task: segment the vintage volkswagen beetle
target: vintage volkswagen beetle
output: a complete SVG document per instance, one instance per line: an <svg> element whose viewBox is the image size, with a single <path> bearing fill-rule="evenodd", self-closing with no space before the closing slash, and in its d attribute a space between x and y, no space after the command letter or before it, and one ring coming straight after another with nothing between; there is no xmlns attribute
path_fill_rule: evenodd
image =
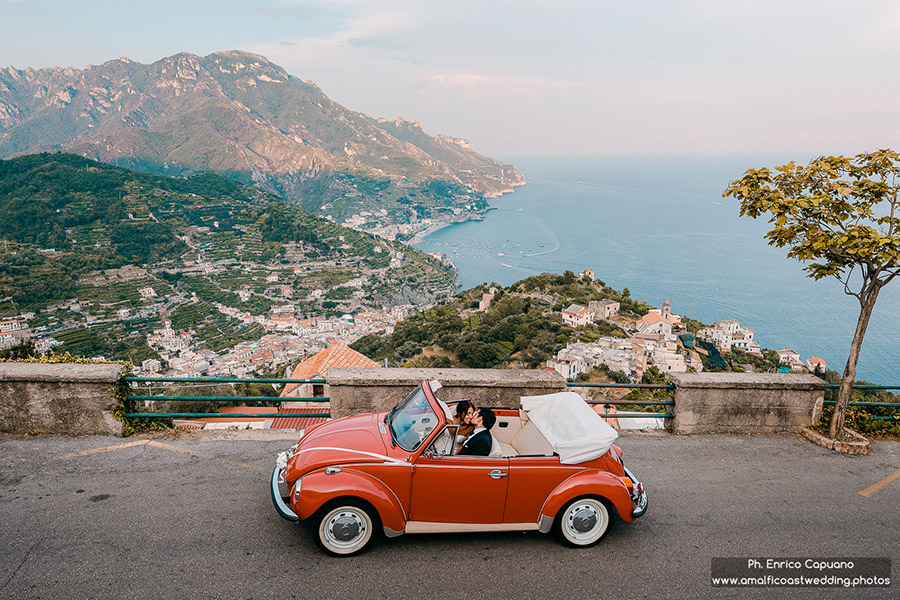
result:
<svg viewBox="0 0 900 600"><path fill-rule="evenodd" d="M495 409L498 421L491 430L495 442L490 456L456 455L460 443L454 425L448 425L451 409L434 395L441 384L424 380L405 400L386 413L356 415L326 422L301 432L299 442L279 455L271 479L271 495L278 513L287 520L311 522L318 545L331 555L344 556L359 552L380 532L391 538L405 533L552 530L571 546L589 546L600 541L606 533L613 513L630 523L647 511L647 497L642 485L622 463L621 450L612 443L618 434L575 393L569 392L522 398L521 410Z"/></svg>

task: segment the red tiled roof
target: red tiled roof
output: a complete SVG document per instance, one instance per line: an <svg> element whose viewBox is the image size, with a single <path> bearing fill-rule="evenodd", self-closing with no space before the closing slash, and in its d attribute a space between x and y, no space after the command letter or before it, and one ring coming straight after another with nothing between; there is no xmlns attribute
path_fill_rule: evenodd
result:
<svg viewBox="0 0 900 600"><path fill-rule="evenodd" d="M334 367L365 367L376 368L382 365L341 343L337 343L311 357L297 365L289 378L296 379L323 378L327 376L328 369ZM298 387L301 384L288 384L280 395L283 397Z"/></svg>
<svg viewBox="0 0 900 600"><path fill-rule="evenodd" d="M296 417L292 418L280 417L275 418L270 427L272 429L292 429L297 430L309 427L326 421L328 417L325 416L321 417ZM329 410L316 408L312 409L304 408L300 409L296 408L286 409L288 408L282 408L277 412L282 413L322 413L325 415L329 415Z"/></svg>
<svg viewBox="0 0 900 600"><path fill-rule="evenodd" d="M650 312L642 317L642 320L649 325L651 325L661 321L664 322L669 323L669 321L658 313Z"/></svg>

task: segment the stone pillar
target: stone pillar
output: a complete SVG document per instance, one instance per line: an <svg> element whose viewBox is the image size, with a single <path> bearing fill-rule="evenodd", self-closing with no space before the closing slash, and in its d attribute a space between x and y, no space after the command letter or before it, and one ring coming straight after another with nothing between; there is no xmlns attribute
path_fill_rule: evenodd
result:
<svg viewBox="0 0 900 600"><path fill-rule="evenodd" d="M816 422L821 418L826 382L812 375L741 373L670 374L675 384L672 431L676 433L774 433L794 431Z"/></svg>
<svg viewBox="0 0 900 600"><path fill-rule="evenodd" d="M118 364L66 364L0 362L0 432L13 434L110 435L122 436L124 425L111 414L118 401L113 395L113 389L125 366Z"/></svg>
<svg viewBox="0 0 900 600"><path fill-rule="evenodd" d="M520 396L540 395L566 390L565 379L556 372L547 370L480 369L330 368L327 376L332 417L336 418L361 413L387 411L404 399L424 379L439 381L443 386L435 395L446 403L468 398L478 406L505 408L518 408Z"/></svg>

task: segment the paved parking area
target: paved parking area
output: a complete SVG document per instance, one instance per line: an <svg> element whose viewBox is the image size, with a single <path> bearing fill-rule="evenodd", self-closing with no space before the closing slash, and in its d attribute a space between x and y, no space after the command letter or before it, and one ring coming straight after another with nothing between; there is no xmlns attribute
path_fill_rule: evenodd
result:
<svg viewBox="0 0 900 600"><path fill-rule="evenodd" d="M306 529L278 518L269 499L268 478L276 453L291 445L292 436L271 434L239 439L199 435L150 439L35 437L0 436L0 598L469 598L474 597L564 599L605 597L626 598L761 598L766 597L897 598L900 588L843 590L711 589L710 568L712 557L887 557L900 566L900 475L900 442L878 442L869 457L839 456L793 436L680 436L627 434L619 440L627 464L645 483L651 502L647 515L633 524L616 523L600 546L572 550L539 533L430 535L381 540L361 556L336 560L319 552Z"/></svg>

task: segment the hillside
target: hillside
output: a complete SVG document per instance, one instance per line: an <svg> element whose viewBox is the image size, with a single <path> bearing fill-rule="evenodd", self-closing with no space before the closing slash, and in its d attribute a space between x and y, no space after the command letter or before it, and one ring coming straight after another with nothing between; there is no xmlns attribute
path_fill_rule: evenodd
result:
<svg viewBox="0 0 900 600"><path fill-rule="evenodd" d="M453 293L456 281L452 267L404 245L333 224L257 188L241 185L217 175L205 174L184 179L164 177L107 165L69 154L38 154L0 161L0 317L25 311L37 313L32 324L50 331L84 330L82 337L98 338L87 353L115 354L114 347L140 345L135 332L146 333L170 317L180 328L207 333L217 348L262 335L258 328L224 316L217 304L258 315L285 304L299 317L389 308L396 305L432 303Z"/></svg>
<svg viewBox="0 0 900 600"><path fill-rule="evenodd" d="M602 282L585 281L568 272L563 275L544 274L525 279L505 288L496 285L476 287L462 292L453 298L398 323L391 335L371 335L358 340L352 347L376 361L385 359L404 366L437 367L502 368L538 368L569 342L592 341L602 336L625 337L623 329L614 323L600 322L577 329L563 323L560 310L571 304L613 298L622 304L622 313L635 317L646 313L650 307L608 287ZM478 311L479 301L492 288L494 297L488 310Z"/></svg>
<svg viewBox="0 0 900 600"><path fill-rule="evenodd" d="M315 84L293 76L261 56L241 51L222 51L204 57L183 53L147 65L121 58L84 69L0 69L0 158L51 150L66 150L104 162L174 176L211 171L248 184L253 183L339 222L365 212L359 226L374 221L381 227L429 218L445 220L485 209L484 197L498 196L525 182L515 168L472 152L467 141L440 135L429 137L416 122L378 120L347 109L329 99Z"/></svg>

